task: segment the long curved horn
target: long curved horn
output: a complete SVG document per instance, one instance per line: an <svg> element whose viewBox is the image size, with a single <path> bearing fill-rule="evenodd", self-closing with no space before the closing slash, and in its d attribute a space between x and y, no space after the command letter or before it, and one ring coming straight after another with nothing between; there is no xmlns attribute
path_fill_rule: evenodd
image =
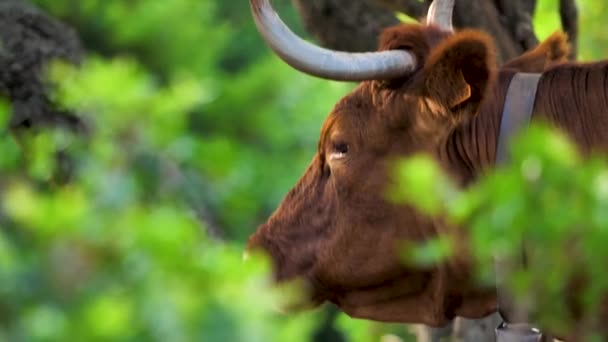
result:
<svg viewBox="0 0 608 342"><path fill-rule="evenodd" d="M415 56L407 52L394 50L378 52L358 53L339 52L319 47L305 41L296 35L286 26L273 9L268 0L250 0L250 5L257 28L269 46L287 63L296 69L308 74L328 79L344 81L356 81L393 79L405 76L411 73L416 65Z"/></svg>
<svg viewBox="0 0 608 342"><path fill-rule="evenodd" d="M446 31L453 31L452 21L454 4L455 0L434 0L429 9L427 16L427 25L435 25Z"/></svg>

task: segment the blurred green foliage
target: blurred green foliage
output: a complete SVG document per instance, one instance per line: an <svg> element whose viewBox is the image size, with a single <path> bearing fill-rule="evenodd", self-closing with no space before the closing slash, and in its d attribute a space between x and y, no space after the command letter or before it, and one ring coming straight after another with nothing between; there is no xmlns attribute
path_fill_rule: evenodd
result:
<svg viewBox="0 0 608 342"><path fill-rule="evenodd" d="M16 136L0 135L0 340L21 341L115 340L202 341L308 341L326 321L324 310L286 317L273 309L283 296L269 290L265 261L256 259L243 266L241 259L244 239L266 218L303 171L314 151L323 119L332 105L353 86L320 80L293 71L270 53L256 32L245 1L181 0L162 1L152 0L32 0L43 9L76 29L89 53L79 68L57 62L48 69L48 77L55 85L53 97L65 107L78 112L90 129L90 134L74 134L58 128ZM590 58L604 56L607 37L603 36L600 0L582 4L583 16L581 55ZM407 337L406 327L354 320L340 313L335 325L349 341L377 341L387 334ZM290 0L274 0L275 5L292 28L303 34ZM449 251L449 244L430 245L415 257L430 264ZM539 32L555 24L542 10L536 19ZM11 104L0 101L0 127L6 127ZM539 1L543 9L557 1Z"/></svg>
<svg viewBox="0 0 608 342"><path fill-rule="evenodd" d="M57 63L50 71L51 78L59 80L56 96L72 108L93 114L89 119L94 122L95 134L87 138L59 129L42 131L15 141L9 134L0 136L2 175L1 187L0 248L0 339L10 341L194 341L258 341L307 340L317 321L313 313L291 317L277 314L272 306L281 302L279 296L268 288L267 266L261 259L242 263L242 245L222 243L210 239L189 197L189 179L179 168L196 156L183 141L188 110L199 103L200 85L187 77L159 87L150 81L150 76L134 62L120 59L106 60L91 57L80 70ZM68 151L75 163L71 182L57 181L62 170L56 157L57 151ZM5 122L9 108L5 103L0 116Z"/></svg>
<svg viewBox="0 0 608 342"><path fill-rule="evenodd" d="M450 222L464 230L459 234L467 234L471 249L477 262L480 281L487 284L495 284L495 256L507 265L503 286L513 292L520 304L530 307L537 313L539 323L557 333L565 333L574 327L582 339L598 332L603 323L598 321L602 301L608 288L608 277L605 272L605 263L608 258L608 251L605 247L608 241L608 165L604 156L595 155L583 159L566 136L546 126L534 125L513 141L511 162L484 176L470 188L460 192L441 171L438 165L428 157L418 156L407 160L400 164L401 191L395 196L415 205L430 215L446 213ZM412 252L418 263L427 264L441 261L452 252L452 242L443 238L428 243ZM582 314L582 319L570 315L573 303ZM434 181L421 181L420 173L433 174ZM526 251L525 267L520 263L523 247Z"/></svg>

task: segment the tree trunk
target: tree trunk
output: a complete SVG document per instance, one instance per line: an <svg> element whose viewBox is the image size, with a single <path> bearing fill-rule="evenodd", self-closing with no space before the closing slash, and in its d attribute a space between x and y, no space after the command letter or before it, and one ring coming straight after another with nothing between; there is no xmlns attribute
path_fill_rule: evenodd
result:
<svg viewBox="0 0 608 342"><path fill-rule="evenodd" d="M377 38L384 28L400 23L395 15L390 11L371 1L365 0L293 0L303 19L305 28L319 40L323 45L337 50L350 51L372 51L376 49Z"/></svg>

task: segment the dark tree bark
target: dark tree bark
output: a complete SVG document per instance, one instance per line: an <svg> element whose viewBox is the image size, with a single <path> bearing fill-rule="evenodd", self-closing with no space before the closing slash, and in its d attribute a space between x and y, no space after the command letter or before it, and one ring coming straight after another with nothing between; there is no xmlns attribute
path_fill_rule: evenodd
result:
<svg viewBox="0 0 608 342"><path fill-rule="evenodd" d="M11 102L12 112L9 129L16 131L42 125L59 125L74 130L82 130L84 127L78 117L72 113L62 110L52 102L48 95L50 85L45 82L43 72L51 61L59 59L75 64L79 63L84 54L84 50L76 33L69 27L52 18L25 1L11 0L2 0L0 6L0 94L5 97Z"/></svg>
<svg viewBox="0 0 608 342"><path fill-rule="evenodd" d="M571 59L576 59L578 42L578 10L574 0L560 0L560 16L563 29L568 35L572 45Z"/></svg>
<svg viewBox="0 0 608 342"><path fill-rule="evenodd" d="M421 2L417 0L292 0L300 12L307 30L323 45L330 48L347 51L369 51L375 48L378 35L383 29L397 23L395 12L401 12L418 19L424 17L431 1ZM456 28L470 27L484 30L496 39L500 62L508 60L537 45L538 41L533 30L532 20L537 0L494 0L490 1L460 0L455 2L454 21ZM574 0L560 0L560 13L564 29L569 35L573 44L576 44L578 18Z"/></svg>
<svg viewBox="0 0 608 342"><path fill-rule="evenodd" d="M394 25L399 22L392 12L372 1L364 0L353 1L349 0L293 0L304 21L304 27L324 45L337 50L350 51L372 51L376 49L376 39L385 27Z"/></svg>

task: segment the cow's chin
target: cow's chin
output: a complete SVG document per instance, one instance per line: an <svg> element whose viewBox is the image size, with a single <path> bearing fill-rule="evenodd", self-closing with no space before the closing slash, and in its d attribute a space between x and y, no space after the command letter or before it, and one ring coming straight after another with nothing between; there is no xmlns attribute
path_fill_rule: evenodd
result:
<svg viewBox="0 0 608 342"><path fill-rule="evenodd" d="M274 286L278 293L278 299L273 304L273 309L277 312L284 314L290 314L313 310L321 306L326 300L314 294L315 292L310 287L308 281L300 280L290 281L275 282Z"/></svg>
<svg viewBox="0 0 608 342"><path fill-rule="evenodd" d="M326 293L315 281L306 276L289 272L285 272L283 268L286 265L277 265L275 262L273 270L273 287L279 294L279 305L276 310L285 313L294 313L316 309L328 300ZM290 270L293 270L293 267L286 267Z"/></svg>
<svg viewBox="0 0 608 342"><path fill-rule="evenodd" d="M378 321L398 323L410 323L423 324L435 327L442 327L457 316L473 319L483 318L497 310L495 292L491 290L485 292L473 293L464 300L446 306L440 295L427 290L416 293L412 293L408 291L399 292L394 286L392 289L382 288L354 291L342 294L336 302L339 308L351 317Z"/></svg>

